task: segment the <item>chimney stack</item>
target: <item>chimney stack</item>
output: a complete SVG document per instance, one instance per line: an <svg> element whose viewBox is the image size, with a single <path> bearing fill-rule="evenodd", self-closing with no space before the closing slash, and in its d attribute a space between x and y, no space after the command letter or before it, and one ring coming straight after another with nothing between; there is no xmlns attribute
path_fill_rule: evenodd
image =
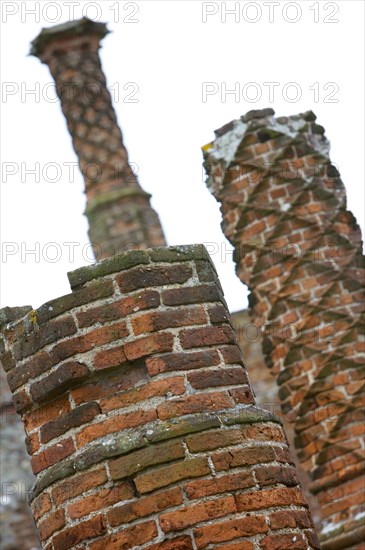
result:
<svg viewBox="0 0 365 550"><path fill-rule="evenodd" d="M129 163L127 151L125 147L102 69L99 54L100 42L109 32L105 24L84 18L79 20L44 29L32 43L31 54L37 57L48 66L56 84L56 89L78 159L80 168L84 178L87 201L86 212L89 223L89 237L92 244L95 256L98 260L131 249L161 246L165 244L164 234L157 214L150 204L151 196L142 189Z"/></svg>
<svg viewBox="0 0 365 550"><path fill-rule="evenodd" d="M317 495L321 508L323 525L321 543L324 550L361 548L365 536L364 519L365 489L364 464L364 335L364 262L360 230L353 215L346 208L346 193L339 174L329 157L329 144L312 111L289 117L275 117L272 109L251 112L216 131L216 140L203 148L210 191L221 204L223 232L234 246L237 276L251 289L250 302L254 321L264 328L263 348L267 363L277 377L283 412L295 423L297 455L313 480L312 492Z"/></svg>

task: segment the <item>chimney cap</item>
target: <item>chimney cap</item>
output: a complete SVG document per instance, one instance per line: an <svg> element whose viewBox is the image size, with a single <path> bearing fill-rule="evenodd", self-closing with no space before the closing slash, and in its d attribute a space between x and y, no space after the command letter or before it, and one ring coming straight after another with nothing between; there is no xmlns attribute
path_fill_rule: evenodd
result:
<svg viewBox="0 0 365 550"><path fill-rule="evenodd" d="M56 38L79 35L89 33L96 34L103 38L110 32L107 28L106 23L96 22L84 17L85 18L64 23L47 28L43 28L39 34L31 43L30 55L39 56L44 46Z"/></svg>

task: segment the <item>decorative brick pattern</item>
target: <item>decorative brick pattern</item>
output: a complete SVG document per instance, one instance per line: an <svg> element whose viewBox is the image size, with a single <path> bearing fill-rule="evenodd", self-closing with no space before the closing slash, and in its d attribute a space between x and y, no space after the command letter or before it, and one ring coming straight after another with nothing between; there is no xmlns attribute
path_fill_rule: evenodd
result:
<svg viewBox="0 0 365 550"><path fill-rule="evenodd" d="M299 459L313 479L312 490L319 500L323 520L322 545L324 549L362 548L365 492L364 467L364 379L363 375L364 351L363 333L364 327L364 258L361 251L361 233L354 217L346 208L346 193L338 172L329 157L329 144L312 111L291 117L275 117L271 108L261 111L253 111L217 131L215 141L203 148L210 191L221 204L223 232L234 246L237 275L251 289L250 302L254 322L264 333L263 348L267 363L277 378L283 411L295 424L295 443Z"/></svg>
<svg viewBox="0 0 365 550"><path fill-rule="evenodd" d="M128 160L128 154L123 143L122 134L118 125L98 53L100 42L109 32L104 23L97 23L86 18L44 29L32 44L31 54L39 57L42 62L47 64L56 84L56 88L72 139L74 149L78 157L80 169L84 178L87 200L86 215L89 222L89 235L96 259L109 257L129 249L142 248L165 245L165 240L158 216L149 203L151 196L142 189Z"/></svg>
<svg viewBox="0 0 365 550"><path fill-rule="evenodd" d="M54 550L74 548L142 549L242 548L263 549L299 541L295 547L319 548L308 509L298 482L280 420L256 405L214 267L204 247L197 245L148 250L141 256L131 251L69 275L77 287L75 293L104 284L114 292L105 296L90 294L90 300L77 303L68 295L30 312L4 329L4 354L11 358L8 377L16 370L22 374L14 390L14 399L20 403L33 465L37 478L29 499L44 548ZM167 305L162 297L173 291L189 298L182 306L181 322L177 322L176 304ZM54 350L76 338L89 342L87 346L71 346L72 354L62 359ZM38 343L32 353L15 362L14 353L30 341ZM127 290L120 284L138 279L142 266L149 274ZM212 307L224 311L220 322L211 320ZM66 334L61 327L70 326L70 318L77 327L77 334ZM37 357L46 358L47 370L35 368ZM46 320L43 313L52 307L58 312L52 320ZM48 334L47 326L59 327L50 339L36 336ZM111 334L116 330L113 339L100 338L101 330ZM213 288L211 293L204 292L198 298L201 286ZM193 304L189 302L191 289L197 289ZM120 304L137 304L126 311ZM246 401L242 404L239 392L246 394ZM202 284L207 272L211 282ZM102 315L104 308L113 315ZM64 309L58 304L70 304Z"/></svg>

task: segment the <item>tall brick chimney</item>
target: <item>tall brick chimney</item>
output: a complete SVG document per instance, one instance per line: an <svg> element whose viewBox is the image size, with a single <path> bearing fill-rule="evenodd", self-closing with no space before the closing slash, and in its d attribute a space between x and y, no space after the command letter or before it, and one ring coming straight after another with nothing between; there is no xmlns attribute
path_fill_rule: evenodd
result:
<svg viewBox="0 0 365 550"><path fill-rule="evenodd" d="M150 204L150 195L142 189L128 161L128 156L117 121L98 54L101 39L109 32L104 23L97 23L86 18L44 29L32 43L31 54L39 57L42 62L47 64L54 79L73 144L85 182L87 201L86 213L89 223L89 236L97 259L108 257L128 249L142 248L165 245L165 239L158 216Z"/></svg>
<svg viewBox="0 0 365 550"><path fill-rule="evenodd" d="M365 487L364 482L364 344L364 258L362 254L360 230L353 215L346 208L346 193L338 172L329 157L329 143L312 112L289 117L275 118L273 109L251 112L216 131L216 140L203 148L210 191L221 204L223 232L235 248L237 275L251 290L250 302L254 321L265 330L264 349L268 365L277 378L283 411L295 422L297 453L305 468L310 472L313 482L312 490L318 497L323 518L322 549L363 548Z"/></svg>
<svg viewBox="0 0 365 550"><path fill-rule="evenodd" d="M69 273L72 293L47 303L6 326L3 331L2 363L7 372L14 403L24 422L33 469L37 477L30 499L43 547L48 550L87 549L91 550L141 548L152 550L187 550L211 548L222 550L320 549L300 487L279 418L256 405L214 267L205 248L201 244L128 252Z"/></svg>

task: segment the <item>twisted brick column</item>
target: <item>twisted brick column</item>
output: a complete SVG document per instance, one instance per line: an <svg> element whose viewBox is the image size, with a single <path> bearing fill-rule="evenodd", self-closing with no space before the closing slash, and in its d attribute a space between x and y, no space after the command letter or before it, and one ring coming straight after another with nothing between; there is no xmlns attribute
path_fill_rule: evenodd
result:
<svg viewBox="0 0 365 550"><path fill-rule="evenodd" d="M27 435L27 445L37 479L31 495L31 505L43 545L46 550L147 548L151 550L182 550L207 548L257 550L319 548L278 417L259 408L255 403L215 270L204 247L192 246L131 251L69 274L73 293L48 303L4 328L2 362L7 371L15 405L23 420Z"/></svg>
<svg viewBox="0 0 365 550"><path fill-rule="evenodd" d="M360 230L351 212L347 211L345 190L338 172L329 159L329 144L313 113L309 112L297 116L274 118L272 109L252 112L217 131L215 141L203 148L209 189L221 204L223 232L234 246L238 277L251 289L252 316L265 332L264 349L267 361L277 378L283 411L295 421L297 454L313 478L313 492L318 493L323 519L323 549L362 548L365 491L364 482L364 404L363 290L364 272Z"/></svg>
<svg viewBox="0 0 365 550"><path fill-rule="evenodd" d="M117 121L98 54L101 40L108 32L105 24L93 22L85 18L84 19L44 29L32 44L31 53L47 64L54 79L73 144L85 182L87 201L86 215L89 221L89 235L97 259L108 257L131 248L142 248L165 245L165 240L158 216L150 204L150 195L143 191L128 161L128 156Z"/></svg>

